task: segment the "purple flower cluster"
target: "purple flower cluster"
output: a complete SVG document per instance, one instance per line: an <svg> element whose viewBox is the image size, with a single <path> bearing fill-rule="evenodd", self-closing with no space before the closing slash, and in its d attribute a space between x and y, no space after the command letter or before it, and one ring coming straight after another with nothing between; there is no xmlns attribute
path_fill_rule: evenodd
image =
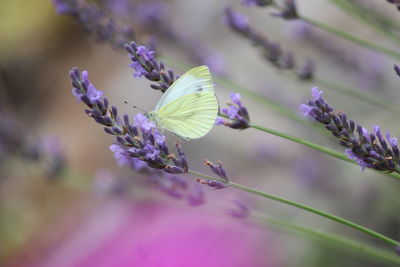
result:
<svg viewBox="0 0 400 267"><path fill-rule="evenodd" d="M226 172L222 166L222 163L219 161L215 164L208 160L204 160L204 164L209 167L211 171L219 177L222 179L220 180L208 180L197 178L197 182L201 184L205 184L215 189L223 189L227 187L226 183L230 180L227 177Z"/></svg>
<svg viewBox="0 0 400 267"><path fill-rule="evenodd" d="M105 13L97 4L92 1L84 0L53 0L57 13L70 16L87 32L93 35L97 40L111 43L112 44L117 47L122 47L122 45L133 38L134 34L133 30L125 25L120 25L112 18Z"/></svg>
<svg viewBox="0 0 400 267"><path fill-rule="evenodd" d="M282 69L291 70L297 72L297 76L302 80L309 80L313 78L314 68L314 64L310 61L306 62L303 66L297 67L294 57L292 53L283 51L279 44L271 41L260 32L253 28L249 23L248 18L241 14L236 12L229 8L225 8L225 19L226 23L231 29L247 39L251 40L254 45L259 47L262 49L265 59L269 62L275 67Z"/></svg>
<svg viewBox="0 0 400 267"><path fill-rule="evenodd" d="M334 136L340 140L340 144L348 149L344 150L348 157L358 163L363 169L368 168L372 168L380 171L395 172L400 172L400 155L397 138L391 137L388 131L386 134L386 141L381 131L379 126L375 126L373 132L369 133L367 129L351 120L348 120L346 114L342 112L335 111L325 101L322 97L322 91L319 91L315 86L311 91L312 99L309 99L306 103L301 105L301 109L306 117L308 116L323 124Z"/></svg>
<svg viewBox="0 0 400 267"><path fill-rule="evenodd" d="M249 127L250 119L249 114L246 108L242 103L240 99L240 94L231 92L230 97L231 101L227 102L229 108L222 108L221 112L231 120L229 121L224 119L220 117L217 118L215 124L218 125L224 125L234 129L245 129Z"/></svg>
<svg viewBox="0 0 400 267"><path fill-rule="evenodd" d="M130 65L135 71L134 73L134 77L141 77L143 76L147 79L153 82L157 82L150 87L156 90L159 90L164 93L173 83L177 78L172 70L166 70L165 66L162 62L158 63L154 57L154 52L144 46L137 46L135 42L131 42L130 44L125 44L125 48L128 52L132 61Z"/></svg>
<svg viewBox="0 0 400 267"><path fill-rule="evenodd" d="M114 106L109 107L108 99L103 97L103 93L95 88L88 78L88 74L85 70L81 73L77 68L73 68L70 72L73 88L72 93L78 100L83 102L89 107L84 111L98 123L104 125L104 129L106 133L116 136L116 143L109 148L114 152L114 155L120 165L127 165L136 170L144 168L146 166L155 169L160 169L168 173L184 173L188 171L187 161L183 151L178 143L176 143L177 155L170 153L165 141L165 136L159 132L154 123L150 121L145 115L139 113L135 117L133 123L130 123L129 116L125 114L122 119L118 114L117 108Z"/></svg>

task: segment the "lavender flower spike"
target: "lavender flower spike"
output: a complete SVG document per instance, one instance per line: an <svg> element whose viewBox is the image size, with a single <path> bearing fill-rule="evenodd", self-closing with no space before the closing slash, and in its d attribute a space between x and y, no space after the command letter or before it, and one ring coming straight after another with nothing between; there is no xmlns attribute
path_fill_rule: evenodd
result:
<svg viewBox="0 0 400 267"><path fill-rule="evenodd" d="M70 72L73 87L72 91L77 100L85 103L88 108L84 111L98 123L103 125L106 133L116 136L116 142L110 148L119 164L122 165L127 165L134 169L143 169L144 165L153 169L159 169L169 173L178 174L188 172L187 160L180 146L178 146L178 155L170 154L167 146L165 143L165 136L159 132L154 123L150 121L147 117L140 113L135 116L133 123L130 123L129 116L125 114L121 120L115 105L110 108L107 98L103 97L103 93L97 90L88 78L88 74L85 70L81 73L77 68L73 68Z"/></svg>
<svg viewBox="0 0 400 267"><path fill-rule="evenodd" d="M122 47L123 44L134 37L134 33L131 28L118 24L101 9L97 4L92 1L78 0L52 0L57 12L57 13L67 15L71 17L87 32L93 35L98 40L111 43L114 47Z"/></svg>
<svg viewBox="0 0 400 267"><path fill-rule="evenodd" d="M294 57L292 53L284 51L279 44L271 41L262 33L250 25L247 17L235 11L230 8L226 8L224 18L226 23L232 30L251 41L256 46L260 47L262 50L264 58L274 66L279 69L291 70L296 73L297 77L302 80L313 80L314 64L309 60L303 65L299 67L296 66ZM289 9L289 7L293 7L288 3L291 1L287 1L287 8L283 10L280 16L288 17L293 16L293 10Z"/></svg>
<svg viewBox="0 0 400 267"><path fill-rule="evenodd" d="M221 113L229 118L231 121L224 120L223 118L219 117L216 120L215 124L218 125L224 125L234 129L245 129L249 127L250 119L247 109L245 108L240 99L241 97L239 93L232 93L234 92L230 93L230 98L231 100L227 102L228 106L228 108L222 108Z"/></svg>
<svg viewBox="0 0 400 267"><path fill-rule="evenodd" d="M155 52L151 50L144 46L138 46L134 41L129 44L125 44L125 48L129 54L132 61L130 65L135 71L133 75L136 77L141 77L143 76L147 79L153 82L155 82L158 84L152 84L151 87L156 90L159 90L164 93L173 83L177 78L172 70L166 70L164 65L161 61L160 63L156 61L154 56Z"/></svg>
<svg viewBox="0 0 400 267"><path fill-rule="evenodd" d="M373 132L368 133L367 129L358 124L352 120L348 120L346 114L342 112L336 111L322 98L322 91L320 91L315 86L312 90L312 99L310 99L304 104L300 106L305 116L308 116L321 123L339 140L341 145L347 148L345 152L348 157L357 162L361 167L363 171L366 167L381 171L400 173L400 155L397 138L392 138L388 132L386 135L386 141L381 131L379 126L375 126Z"/></svg>

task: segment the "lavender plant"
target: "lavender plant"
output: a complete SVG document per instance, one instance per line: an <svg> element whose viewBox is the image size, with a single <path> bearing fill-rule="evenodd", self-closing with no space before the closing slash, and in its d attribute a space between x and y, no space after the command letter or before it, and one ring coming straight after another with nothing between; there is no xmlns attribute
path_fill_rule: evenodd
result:
<svg viewBox="0 0 400 267"><path fill-rule="evenodd" d="M299 67L296 66L294 55L290 52L286 52L281 49L280 45L276 43L271 41L265 36L260 32L253 28L249 23L248 18L238 12L234 11L230 8L225 8L225 19L226 23L231 29L239 34L244 37L248 39L256 46L260 47L263 51L263 55L265 59L269 62L275 67L282 69L291 70L297 73L298 78L304 80L309 80L313 78L314 67L314 63L309 60L303 65Z"/></svg>
<svg viewBox="0 0 400 267"><path fill-rule="evenodd" d="M116 47L120 47L129 40L134 39L134 32L132 28L116 21L105 13L96 3L83 0L53 0L56 10L59 14L68 15L72 17L78 24L81 27L88 33L94 36L96 40L107 42Z"/></svg>
<svg viewBox="0 0 400 267"><path fill-rule="evenodd" d="M144 46L137 46L135 42L131 42L128 46L126 43L124 47L129 54L132 61L130 65L134 70L134 77L141 77L143 76L147 79L153 82L157 82L150 87L156 90L159 90L163 93L170 87L177 78L172 70L166 70L163 62L158 63L155 59L154 54L155 52L150 50Z"/></svg>
<svg viewBox="0 0 400 267"><path fill-rule="evenodd" d="M292 201L287 200L234 183L228 180L221 163L214 164L209 161L204 162L219 178L202 174L189 169L185 155L177 143L177 154L170 154L169 149L165 142L165 136L142 114L135 115L134 123L130 125L129 116L124 115L122 121L115 106L108 108L108 100L103 97L103 93L97 90L89 81L87 72L80 73L75 67L70 74L74 88L73 93L77 99L87 105L86 113L99 123L105 126L104 130L108 133L116 136L116 143L110 147L120 164L130 165L135 169L144 167L149 172L165 172L175 174L189 173L196 176L203 177L198 179L199 184L206 184L216 189L221 189L228 186L237 188L266 198L270 198L323 216L357 229L385 241L391 245L399 243L367 228L355 224L347 220ZM134 42L124 46L129 53L132 61L131 67L135 70L134 77L144 77L149 80L157 83L150 86L154 89L164 92L177 78L171 70L166 70L164 64L157 62L154 57L154 53L145 47L137 46ZM228 108L222 110L222 114L232 120L231 123L222 119L217 119L217 124L222 124L237 129L244 129L250 127L261 130L261 127L250 123L247 109L242 105L239 94L231 94L231 101ZM180 178L172 178L175 176L168 176L167 178L160 180L160 189L173 196L182 197L182 192L186 187ZM279 65L284 67L293 65L293 60L290 55L280 61L278 49L272 45L269 60L273 62L283 62L287 65ZM279 15L287 19L294 18L293 12L294 6L290 6L291 1L287 1L284 11ZM312 72L311 63L300 73L298 77L309 79ZM197 192L194 197L188 197L188 201L196 204L202 202L202 193ZM308 144L311 148L313 145Z"/></svg>
<svg viewBox="0 0 400 267"><path fill-rule="evenodd" d="M279 45L271 42L249 24L248 18L241 14L233 11L229 7L225 11L225 19L232 30L251 40L256 46L260 46L264 53L264 58L274 66L280 69L286 69L296 73L298 78L303 81L312 81L326 87L350 97L356 98L378 107L392 112L398 114L400 110L395 104L390 102L390 100L375 96L370 95L365 92L359 92L359 90L348 87L339 83L323 79L315 76L315 65L313 61L307 60L301 67L296 67L293 54L289 52L286 53L282 51ZM294 2L288 1L288 7L296 8Z"/></svg>
<svg viewBox="0 0 400 267"><path fill-rule="evenodd" d="M386 134L386 141L378 125L374 127L373 133L369 133L367 129L351 120L348 120L345 113L336 111L322 98L322 91L319 91L315 86L312 90L312 99L308 100L306 104L300 105L305 116L308 116L325 125L326 129L330 131L332 135L339 139L342 146L347 147L345 151L347 156L351 159L355 160L363 169L368 168L372 168L381 171L400 173L399 159L400 155L399 151L397 138L391 137L388 131Z"/></svg>
<svg viewBox="0 0 400 267"><path fill-rule="evenodd" d="M231 92L230 97L231 101L227 102L229 108L222 108L221 113L223 115L230 119L230 121L226 120L219 116L216 121L216 125L222 125L227 126L234 129L244 129L249 128L250 119L249 114L246 108L242 103L240 99L241 97L239 93L235 93Z"/></svg>
<svg viewBox="0 0 400 267"><path fill-rule="evenodd" d="M0 166L5 167L7 161L13 159L18 159L27 162L32 162L44 170L46 176L50 179L61 177L66 164L66 158L62 147L59 140L53 136L35 136L26 132L24 125L22 122L8 112L0 112Z"/></svg>

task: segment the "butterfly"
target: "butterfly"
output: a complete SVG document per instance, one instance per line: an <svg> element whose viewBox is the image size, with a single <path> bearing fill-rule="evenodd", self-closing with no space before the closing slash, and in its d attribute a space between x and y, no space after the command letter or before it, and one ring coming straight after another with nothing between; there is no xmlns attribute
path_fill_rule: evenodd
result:
<svg viewBox="0 0 400 267"><path fill-rule="evenodd" d="M207 134L213 127L219 111L219 106L217 98L214 93L214 86L210 72L207 66L200 66L191 69L185 73L172 84L165 92L156 105L155 110L148 113L149 117L159 128L167 130L186 140L201 138Z"/></svg>

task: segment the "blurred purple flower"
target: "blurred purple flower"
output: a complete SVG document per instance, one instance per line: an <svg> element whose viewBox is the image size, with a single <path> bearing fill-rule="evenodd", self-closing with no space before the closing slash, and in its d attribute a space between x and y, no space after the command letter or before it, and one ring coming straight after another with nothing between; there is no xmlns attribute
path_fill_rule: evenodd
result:
<svg viewBox="0 0 400 267"><path fill-rule="evenodd" d="M309 80L313 79L314 67L314 63L309 60L303 65L298 68L295 63L295 59L293 53L284 51L279 44L271 41L267 38L264 34L257 30L249 24L247 17L235 11L230 8L225 9L224 19L227 25L235 32L248 39L256 46L260 47L262 50L264 58L269 62L275 67L279 69L284 69L289 70L296 71L299 79L304 80Z"/></svg>
<svg viewBox="0 0 400 267"><path fill-rule="evenodd" d="M250 213L249 207L241 201L237 199L232 200L234 207L229 209L227 212L229 215L235 218L240 219L244 219L249 217Z"/></svg>
<svg viewBox="0 0 400 267"><path fill-rule="evenodd" d="M67 15L71 17L87 32L93 35L97 40L111 43L114 47L120 47L129 40L133 39L134 35L132 28L119 24L98 6L95 2L86 0L53 0L53 3L56 9L57 13Z"/></svg>

